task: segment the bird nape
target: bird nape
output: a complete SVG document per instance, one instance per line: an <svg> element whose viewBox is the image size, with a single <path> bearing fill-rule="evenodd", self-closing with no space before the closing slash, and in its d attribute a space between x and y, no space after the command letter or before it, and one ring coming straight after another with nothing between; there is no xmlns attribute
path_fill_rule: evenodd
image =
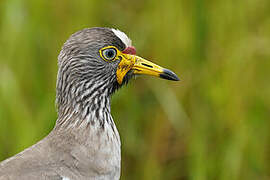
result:
<svg viewBox="0 0 270 180"><path fill-rule="evenodd" d="M64 44L58 58L57 95L56 99L58 112L58 117L54 129L42 140L18 154L0 163L0 179L20 179L24 180L43 179L107 179L120 179L121 144L119 135L111 114L110 102L111 96L118 88L127 83L134 75L139 74L151 75L170 80L178 81L180 79L171 71L161 67L136 55L136 49L132 46L131 41L126 34L118 30L109 28L92 28L88 29L84 29L73 34Z"/></svg>

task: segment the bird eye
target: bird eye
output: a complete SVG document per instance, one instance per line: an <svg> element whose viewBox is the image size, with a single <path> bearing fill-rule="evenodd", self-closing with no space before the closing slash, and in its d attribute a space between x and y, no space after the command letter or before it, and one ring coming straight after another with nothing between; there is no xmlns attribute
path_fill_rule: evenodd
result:
<svg viewBox="0 0 270 180"><path fill-rule="evenodd" d="M117 52L115 48L107 48L109 49L104 49L102 52L103 59L104 57L105 59L110 61L114 60L115 56L116 58Z"/></svg>

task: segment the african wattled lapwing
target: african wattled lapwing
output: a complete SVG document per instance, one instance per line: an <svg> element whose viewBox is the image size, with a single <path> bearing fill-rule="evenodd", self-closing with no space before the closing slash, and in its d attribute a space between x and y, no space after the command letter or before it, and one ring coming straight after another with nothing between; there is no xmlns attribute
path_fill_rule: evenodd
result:
<svg viewBox="0 0 270 180"><path fill-rule="evenodd" d="M139 74L151 75L165 79L177 81L178 77L171 71L161 67L136 55L136 49L132 46L131 41L126 34L118 30L109 28L92 28L88 29L84 29L73 34L64 44L58 58L58 71L56 93L56 99L58 111L58 117L54 129L42 140L18 154L0 163L0 180L36 180L40 179L59 180L85 180L83 179L109 180L120 179L121 148L121 144L119 135L111 114L111 109L110 105L111 97L115 91L119 89L123 84L127 84L132 77Z"/></svg>

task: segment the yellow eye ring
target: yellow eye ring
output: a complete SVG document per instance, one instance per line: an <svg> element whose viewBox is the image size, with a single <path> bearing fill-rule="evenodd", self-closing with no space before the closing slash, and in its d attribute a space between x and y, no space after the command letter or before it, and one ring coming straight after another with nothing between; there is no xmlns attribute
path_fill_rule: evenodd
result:
<svg viewBox="0 0 270 180"><path fill-rule="evenodd" d="M117 56L118 57L120 54L120 52L116 47L112 46L109 46L105 47L99 50L100 55L105 61L109 61L110 62L115 60Z"/></svg>

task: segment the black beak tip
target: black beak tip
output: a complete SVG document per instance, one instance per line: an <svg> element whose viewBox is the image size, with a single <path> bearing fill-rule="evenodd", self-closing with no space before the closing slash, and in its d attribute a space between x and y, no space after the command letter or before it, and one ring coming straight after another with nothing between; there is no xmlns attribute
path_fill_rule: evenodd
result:
<svg viewBox="0 0 270 180"><path fill-rule="evenodd" d="M167 79L168 80L179 81L180 80L176 74L170 70L166 69L165 68L161 74L160 73L160 78Z"/></svg>

